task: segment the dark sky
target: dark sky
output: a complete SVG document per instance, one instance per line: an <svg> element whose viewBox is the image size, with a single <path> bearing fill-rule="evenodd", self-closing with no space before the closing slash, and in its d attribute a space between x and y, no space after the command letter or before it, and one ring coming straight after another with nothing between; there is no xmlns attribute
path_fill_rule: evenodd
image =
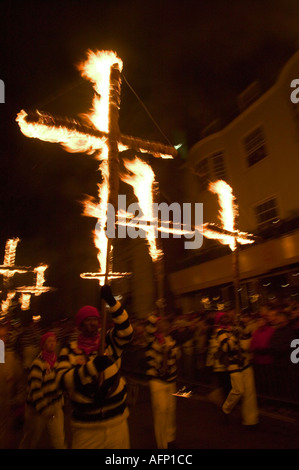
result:
<svg viewBox="0 0 299 470"><path fill-rule="evenodd" d="M58 146L23 137L15 121L16 114L22 109L39 109L62 115L73 116L89 110L91 102L91 86L83 80L75 65L85 59L87 50L114 50L124 61L123 74L168 139L175 144L184 137L189 147L199 139L201 129L216 117L233 113L236 105L236 95L258 77L265 88L273 83L280 69L298 46L299 28L299 3L295 0L202 0L190 1L162 0L158 1L72 0L5 0L1 5L1 62L0 77L5 83L5 104L0 104L1 132L1 169L2 181L1 196L0 257L7 237L17 236L22 239L18 253L18 261L26 263L50 260L56 271L50 281L63 284L65 278L83 269L90 270L95 256L91 233L95 220L82 217L80 201L88 194L95 196L98 177L97 164L91 157L67 153ZM120 121L121 132L167 143L165 139L127 85L123 82ZM170 185L175 192L176 184L169 184L169 175L176 164L166 163L160 175L166 194ZM74 257L79 265L73 270Z"/></svg>

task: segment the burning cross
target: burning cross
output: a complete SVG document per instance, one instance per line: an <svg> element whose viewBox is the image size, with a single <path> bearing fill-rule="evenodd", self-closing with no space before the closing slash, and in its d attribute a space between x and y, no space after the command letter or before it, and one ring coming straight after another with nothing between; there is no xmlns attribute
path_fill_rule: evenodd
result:
<svg viewBox="0 0 299 470"><path fill-rule="evenodd" d="M95 213L100 212L102 231L95 236L95 244L98 249L98 256L101 272L83 274L83 277L92 278L98 278L101 285L111 278L124 275L124 273L110 273L111 245L111 239L105 235L105 226L107 222L107 208L110 203L116 210L119 185L119 152L129 149L142 153L147 153L159 158L172 158L177 155L176 150L172 147L120 134L119 125L119 115L121 84L122 61L114 52L108 51L89 52L87 60L79 65L82 76L92 82L95 91L92 112L86 116L88 123L81 119L67 119L55 118L47 113L37 111L28 113L23 110L19 113L16 119L24 135L50 142L59 143L69 152L83 152L89 154L95 154L102 161L100 167L104 182L99 187L100 204ZM163 273L163 268L158 271ZM90 211L85 215L91 215ZM105 330L105 324L101 330Z"/></svg>
<svg viewBox="0 0 299 470"><path fill-rule="evenodd" d="M19 266L15 265L16 249L20 240L18 237L13 239L8 239L6 243L3 265L0 266L0 273L3 277L3 283L4 289L7 293L6 299L2 301L1 312L1 317L7 314L12 304L12 301L18 291L21 295L21 309L26 310L30 308L30 303L31 295L38 296L45 292L52 290L52 288L43 285L45 281L44 273L48 266L44 265L41 265L35 268ZM18 273L22 274L34 271L35 277L35 285L31 286L25 286L14 289L11 286L11 281L15 274Z"/></svg>
<svg viewBox="0 0 299 470"><path fill-rule="evenodd" d="M220 243L229 245L234 255L233 261L234 275L235 305L237 321L239 318L240 313L239 288L239 263L238 248L239 244L250 244L255 242L255 238L254 235L244 232L240 232L237 227L238 209L231 187L224 181L219 180L209 185L209 190L214 193L218 194L218 198L220 206L220 219L222 224L222 228L210 223L203 224L203 234L206 238L217 239Z"/></svg>
<svg viewBox="0 0 299 470"><path fill-rule="evenodd" d="M99 213L103 230L95 239L95 243L99 251L98 255L101 273L87 273L82 277L93 278L98 278L101 284L105 283L108 279L124 275L120 273L109 273L109 259L111 244L111 240L104 235L105 224L103 222L107 216L107 202L116 209L119 183L119 152L130 149L143 153L148 153L159 158L173 158L177 153L173 147L163 145L159 143L151 142L120 134L118 121L119 115L122 61L112 51L99 51L95 53L89 51L88 58L85 62L79 65L82 76L92 82L95 90L92 112L87 116L88 124L79 119L67 119L55 118L49 114L36 111L27 114L23 109L16 117L22 132L27 136L37 138L45 141L60 143L68 152L85 152L89 154L96 153L98 158L102 159L101 168L103 182L99 189L99 194L101 198L100 208L95 212ZM86 210L86 215L91 215L90 211Z"/></svg>

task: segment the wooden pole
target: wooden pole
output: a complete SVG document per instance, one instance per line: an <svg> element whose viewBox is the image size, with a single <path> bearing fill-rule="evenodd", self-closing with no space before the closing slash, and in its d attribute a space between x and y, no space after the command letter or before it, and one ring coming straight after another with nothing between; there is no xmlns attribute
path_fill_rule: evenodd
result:
<svg viewBox="0 0 299 470"><path fill-rule="evenodd" d="M114 64L111 68L110 77L109 110L109 124L107 145L108 149L109 188L108 201L114 208L116 214L117 210L119 184L119 163L118 144L120 132L118 123L119 119L120 94L121 80L121 75L118 64ZM101 306L101 316L102 320L101 331L101 339L100 343L99 354L103 355L105 351L106 341L106 331L107 319L106 302L102 299ZM111 240L109 237L107 241L106 266L105 279L104 283L107 284L109 279L110 263ZM104 380L100 377L100 381Z"/></svg>
<svg viewBox="0 0 299 470"><path fill-rule="evenodd" d="M239 244L236 235L234 239L235 243L235 249L233 252L233 259L234 283L235 305L235 322L237 327L239 326L241 317L240 306L240 280L239 257ZM239 229L239 209L236 198L234 201L235 223L235 229L238 233Z"/></svg>
<svg viewBox="0 0 299 470"><path fill-rule="evenodd" d="M234 285L235 307L235 318L237 325L239 324L240 320L240 296L239 292L240 286L239 262L239 245L237 241L237 239L235 243L236 245L235 249L233 252L233 267Z"/></svg>

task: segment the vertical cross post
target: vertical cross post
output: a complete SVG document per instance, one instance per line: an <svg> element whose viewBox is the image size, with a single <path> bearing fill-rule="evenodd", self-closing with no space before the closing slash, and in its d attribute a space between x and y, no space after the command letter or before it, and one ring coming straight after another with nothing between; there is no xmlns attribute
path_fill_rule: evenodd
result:
<svg viewBox="0 0 299 470"><path fill-rule="evenodd" d="M108 198L108 203L113 206L117 213L118 202L119 182L119 154L118 150L119 134L120 136L118 121L119 123L120 90L121 78L120 70L117 63L111 66L110 77L109 110L109 117L108 140L107 144L108 148L109 189ZM107 317L106 304L104 300L102 300L101 311L102 309L102 326L101 331L100 354L104 355L105 347L105 341ZM110 264L111 239L107 236L106 268L104 284L107 284L109 276Z"/></svg>

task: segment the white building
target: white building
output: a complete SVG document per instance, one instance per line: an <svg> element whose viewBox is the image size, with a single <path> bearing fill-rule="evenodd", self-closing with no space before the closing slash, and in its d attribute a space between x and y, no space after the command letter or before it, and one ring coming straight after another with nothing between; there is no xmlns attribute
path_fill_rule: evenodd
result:
<svg viewBox="0 0 299 470"><path fill-rule="evenodd" d="M219 223L218 215L219 207L217 196L208 190L208 182L225 179L233 189L239 208L239 230L261 235L261 240L252 245L241 248L239 255L242 305L247 306L248 302L277 295L296 296L299 291L299 221L299 104L291 102L291 93L295 90L291 86L292 81L299 78L299 50L285 65L274 85L267 91L261 95L258 82L254 83L237 98L241 113L224 128L203 138L191 148L188 157L185 186L186 190L185 200L192 203L203 202L204 214L204 222ZM197 251L187 250L183 267L169 275L170 287L184 311L195 310L201 307L203 298L208 296L221 302L229 299L234 276L232 254L228 248L223 248L218 242L205 239L202 247ZM215 248L223 255L215 258Z"/></svg>

